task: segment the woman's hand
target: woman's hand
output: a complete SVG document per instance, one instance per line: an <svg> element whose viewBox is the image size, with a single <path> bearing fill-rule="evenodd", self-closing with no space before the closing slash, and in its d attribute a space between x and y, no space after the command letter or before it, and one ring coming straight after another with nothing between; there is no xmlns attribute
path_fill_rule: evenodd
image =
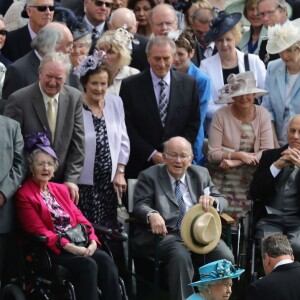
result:
<svg viewBox="0 0 300 300"><path fill-rule="evenodd" d="M249 153L241 151L235 153L238 154L239 159L244 163L248 165L257 165L259 162L257 158L255 153Z"/></svg>
<svg viewBox="0 0 300 300"><path fill-rule="evenodd" d="M91 240L89 246L88 246L84 255L85 256L91 256L93 255L97 248L97 244L95 240Z"/></svg>
<svg viewBox="0 0 300 300"><path fill-rule="evenodd" d="M82 246L77 246L72 243L69 243L67 244L62 248L66 251L70 253L75 255L84 256L87 250L87 248Z"/></svg>
<svg viewBox="0 0 300 300"><path fill-rule="evenodd" d="M113 187L116 193L120 192L119 193L119 194L122 199L123 193L127 192L126 191L126 187L127 187L126 181L124 177L124 173L119 173L117 172L114 177L113 183Z"/></svg>
<svg viewBox="0 0 300 300"><path fill-rule="evenodd" d="M240 160L235 160L223 159L219 166L223 169L227 169L235 167L242 165L242 161Z"/></svg>

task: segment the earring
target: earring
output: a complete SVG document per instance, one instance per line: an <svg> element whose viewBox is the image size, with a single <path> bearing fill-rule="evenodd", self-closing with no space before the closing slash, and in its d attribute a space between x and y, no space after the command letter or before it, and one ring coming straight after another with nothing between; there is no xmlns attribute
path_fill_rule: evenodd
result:
<svg viewBox="0 0 300 300"><path fill-rule="evenodd" d="M211 294L212 293L210 289L208 292L208 294Z"/></svg>

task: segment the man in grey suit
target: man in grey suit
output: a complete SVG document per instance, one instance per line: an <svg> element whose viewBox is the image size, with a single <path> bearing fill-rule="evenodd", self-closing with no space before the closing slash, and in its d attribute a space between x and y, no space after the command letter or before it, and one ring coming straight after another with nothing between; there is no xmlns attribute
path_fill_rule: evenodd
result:
<svg viewBox="0 0 300 300"><path fill-rule="evenodd" d="M0 283L4 280L3 276L7 275L8 270L4 267L9 257L11 257L12 248L8 249L8 243L11 238L11 233L13 229L14 221L14 205L13 196L25 177L26 167L23 151L23 138L21 132L19 123L6 117L0 115L0 130L1 134L0 153L0 229ZM8 256L8 251L11 256Z"/></svg>
<svg viewBox="0 0 300 300"><path fill-rule="evenodd" d="M16 120L20 123L23 136L37 132L46 132L59 159L59 166L55 174L54 181L59 182L63 182L68 186L71 197L78 204L78 192L77 181L80 175L83 164L84 156L84 129L82 111L82 93L74 88L64 85L71 66L69 59L67 55L59 52L55 52L44 55L39 68L39 81L14 93L8 98L4 114ZM52 111L51 116L51 123L49 120L49 110Z"/></svg>
<svg viewBox="0 0 300 300"><path fill-rule="evenodd" d="M135 231L133 245L136 252L143 256L152 255L154 250L154 235L161 235L162 239L159 244L161 259L163 263L166 267L168 282L170 289L170 299L177 300L181 300L185 299L193 293L192 287L188 285L192 281L194 274L194 266L198 267L203 258L198 254L190 252L183 243L178 232L180 227L178 221L180 214L180 206L175 195L176 188L176 184L179 184L179 188L182 194L185 208L185 212L198 203L201 203L204 211L208 210L209 206L214 206L221 213L228 205L227 200L221 195L213 184L206 168L198 166L191 165L193 157L191 144L185 139L181 137L173 137L165 143L163 157L165 164L157 165L149 168L139 174L138 181L135 189L133 210L134 216L149 223L151 228L152 233L143 226L137 227ZM206 262L222 259L227 259L233 262L234 260L231 250L227 247L224 241L220 240L216 248L206 255Z"/></svg>

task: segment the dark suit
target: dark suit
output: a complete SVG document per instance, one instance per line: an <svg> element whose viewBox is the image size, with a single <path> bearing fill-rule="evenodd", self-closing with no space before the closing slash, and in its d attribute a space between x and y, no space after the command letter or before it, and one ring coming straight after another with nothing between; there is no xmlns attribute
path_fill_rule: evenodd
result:
<svg viewBox="0 0 300 300"><path fill-rule="evenodd" d="M30 52L21 58L16 61L8 67L5 76L4 83L2 93L2 98L7 100L10 95L21 88L26 87L38 81L39 79L39 70L40 60L33 49ZM67 84L76 88L79 89L80 84L79 83L78 77L74 75L72 69L66 82Z"/></svg>
<svg viewBox="0 0 300 300"><path fill-rule="evenodd" d="M171 78L170 93L167 116L164 128L161 122L150 71L149 69L141 73L130 77L123 80L120 91L120 96L124 102L125 116L126 124L131 145L131 150L129 162L126 171L128 178L137 178L138 173L152 165L148 159L155 150L162 151L163 146L163 142L175 136L184 136L192 145L196 138L200 124L199 99L197 85L195 80L185 74L171 70Z"/></svg>
<svg viewBox="0 0 300 300"><path fill-rule="evenodd" d="M206 51L205 50L196 39L195 41L195 45L194 54L191 60L198 68L200 65L202 60L205 59L204 55L202 54ZM212 54L213 55L217 53L218 51L215 45Z"/></svg>
<svg viewBox="0 0 300 300"><path fill-rule="evenodd" d="M26 25L20 28L9 32L4 46L2 49L4 56L13 62L22 57L29 52L30 52L31 48L31 42L32 40L29 32L28 25Z"/></svg>
<svg viewBox="0 0 300 300"><path fill-rule="evenodd" d="M261 45L259 51L259 56L260 58L264 63L267 69L267 66L269 62L277 59L280 58L279 54L268 54L266 49L267 41L268 40L262 40Z"/></svg>
<svg viewBox="0 0 300 300"><path fill-rule="evenodd" d="M158 211L164 220L168 231L167 236L160 241L160 250L161 258L167 267L169 285L170 287L170 300L185 299L193 293L193 289L187 284L193 280L194 271L190 252L186 248L178 237L178 229L177 224L179 213L179 207L165 165L157 165L147 169L139 174L138 181L135 189L133 210L134 216L144 221L147 221L147 215L150 211L154 210ZM207 169L202 167L191 165L186 172L186 181L192 202L197 205L200 195L204 195L204 189L210 187L211 195L219 199L220 213L228 206L227 200L221 195L213 184ZM154 235L144 227L137 227L134 234L134 247L136 252L140 255L145 256L153 254ZM225 258L231 261L234 260L232 253L222 240L215 249L206 255L206 262ZM199 255L193 254L193 258L195 266L199 267Z"/></svg>
<svg viewBox="0 0 300 300"><path fill-rule="evenodd" d="M3 63L7 68L12 62L4 56L1 52L1 49L0 52L0 62Z"/></svg>
<svg viewBox="0 0 300 300"><path fill-rule="evenodd" d="M269 274L263 278L256 281L249 286L247 292L247 300L300 300L300 287L299 283L300 273L300 262L292 262L294 263L285 264L277 267Z"/></svg>
<svg viewBox="0 0 300 300"><path fill-rule="evenodd" d="M139 70L142 71L148 68L149 66L146 53L146 46L148 42L148 39L141 35L135 33L134 38L139 41L139 44L136 44L132 43L132 51L131 56L132 58L130 66Z"/></svg>
<svg viewBox="0 0 300 300"><path fill-rule="evenodd" d="M283 168L275 178L270 171L270 166L281 157L281 153L287 148L287 145L278 149L273 149L264 151L261 158L257 169L254 174L250 189L250 194L253 199L257 199L261 200L257 204L256 212L259 217L256 227L256 233L257 237L261 238L272 233L281 232L287 235L290 242L295 253L300 253L300 206L299 202L300 194L300 173L297 168L294 173L290 167Z"/></svg>
<svg viewBox="0 0 300 300"><path fill-rule="evenodd" d="M8 273L12 267L11 261L8 262L9 258L13 260L16 257L12 255L15 245L8 245L15 222L14 213L15 208L14 197L13 199L14 194L24 179L26 168L25 159L23 151L23 140L19 123L9 118L0 115L0 130L1 134L0 151L0 192L5 196L6 200L3 206L0 207L0 280L4 280L4 276L8 276ZM8 269L3 270L5 262L8 268Z"/></svg>
<svg viewBox="0 0 300 300"><path fill-rule="evenodd" d="M76 184L82 169L84 157L84 129L82 111L82 93L71 87L63 86L59 95L57 120L53 147L59 159L59 167L55 174L54 181L59 182L72 182ZM12 94L7 101L4 114L20 122L22 133L23 135L34 132L48 132L50 141L52 139L47 119L46 110L41 91L37 82Z"/></svg>

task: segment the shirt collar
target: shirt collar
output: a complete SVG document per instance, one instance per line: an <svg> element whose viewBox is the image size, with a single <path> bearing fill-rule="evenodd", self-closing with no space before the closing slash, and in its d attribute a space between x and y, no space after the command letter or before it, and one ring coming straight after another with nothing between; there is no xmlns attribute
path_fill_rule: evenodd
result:
<svg viewBox="0 0 300 300"><path fill-rule="evenodd" d="M280 261L275 265L274 269L279 266L291 263L293 263L293 260L291 259L285 259Z"/></svg>
<svg viewBox="0 0 300 300"><path fill-rule="evenodd" d="M171 185L174 186L176 181L177 181L168 171L167 169L167 172L171 182ZM182 184L186 185L186 174L183 174L183 175L179 180Z"/></svg>
<svg viewBox="0 0 300 300"><path fill-rule="evenodd" d="M28 27L29 33L31 37L31 40L33 40L36 36L37 35L32 29L30 25L30 22L28 22Z"/></svg>
<svg viewBox="0 0 300 300"><path fill-rule="evenodd" d="M157 77L155 73L153 72L152 68L150 68L150 72L154 86L158 85L161 80L163 80L168 84L166 85L170 86L171 80L170 71L162 78Z"/></svg>
<svg viewBox="0 0 300 300"><path fill-rule="evenodd" d="M56 103L58 103L59 93L58 93L52 97L49 96L45 93L43 91L39 82L39 87L43 97L45 104L47 105L49 99L54 98Z"/></svg>

